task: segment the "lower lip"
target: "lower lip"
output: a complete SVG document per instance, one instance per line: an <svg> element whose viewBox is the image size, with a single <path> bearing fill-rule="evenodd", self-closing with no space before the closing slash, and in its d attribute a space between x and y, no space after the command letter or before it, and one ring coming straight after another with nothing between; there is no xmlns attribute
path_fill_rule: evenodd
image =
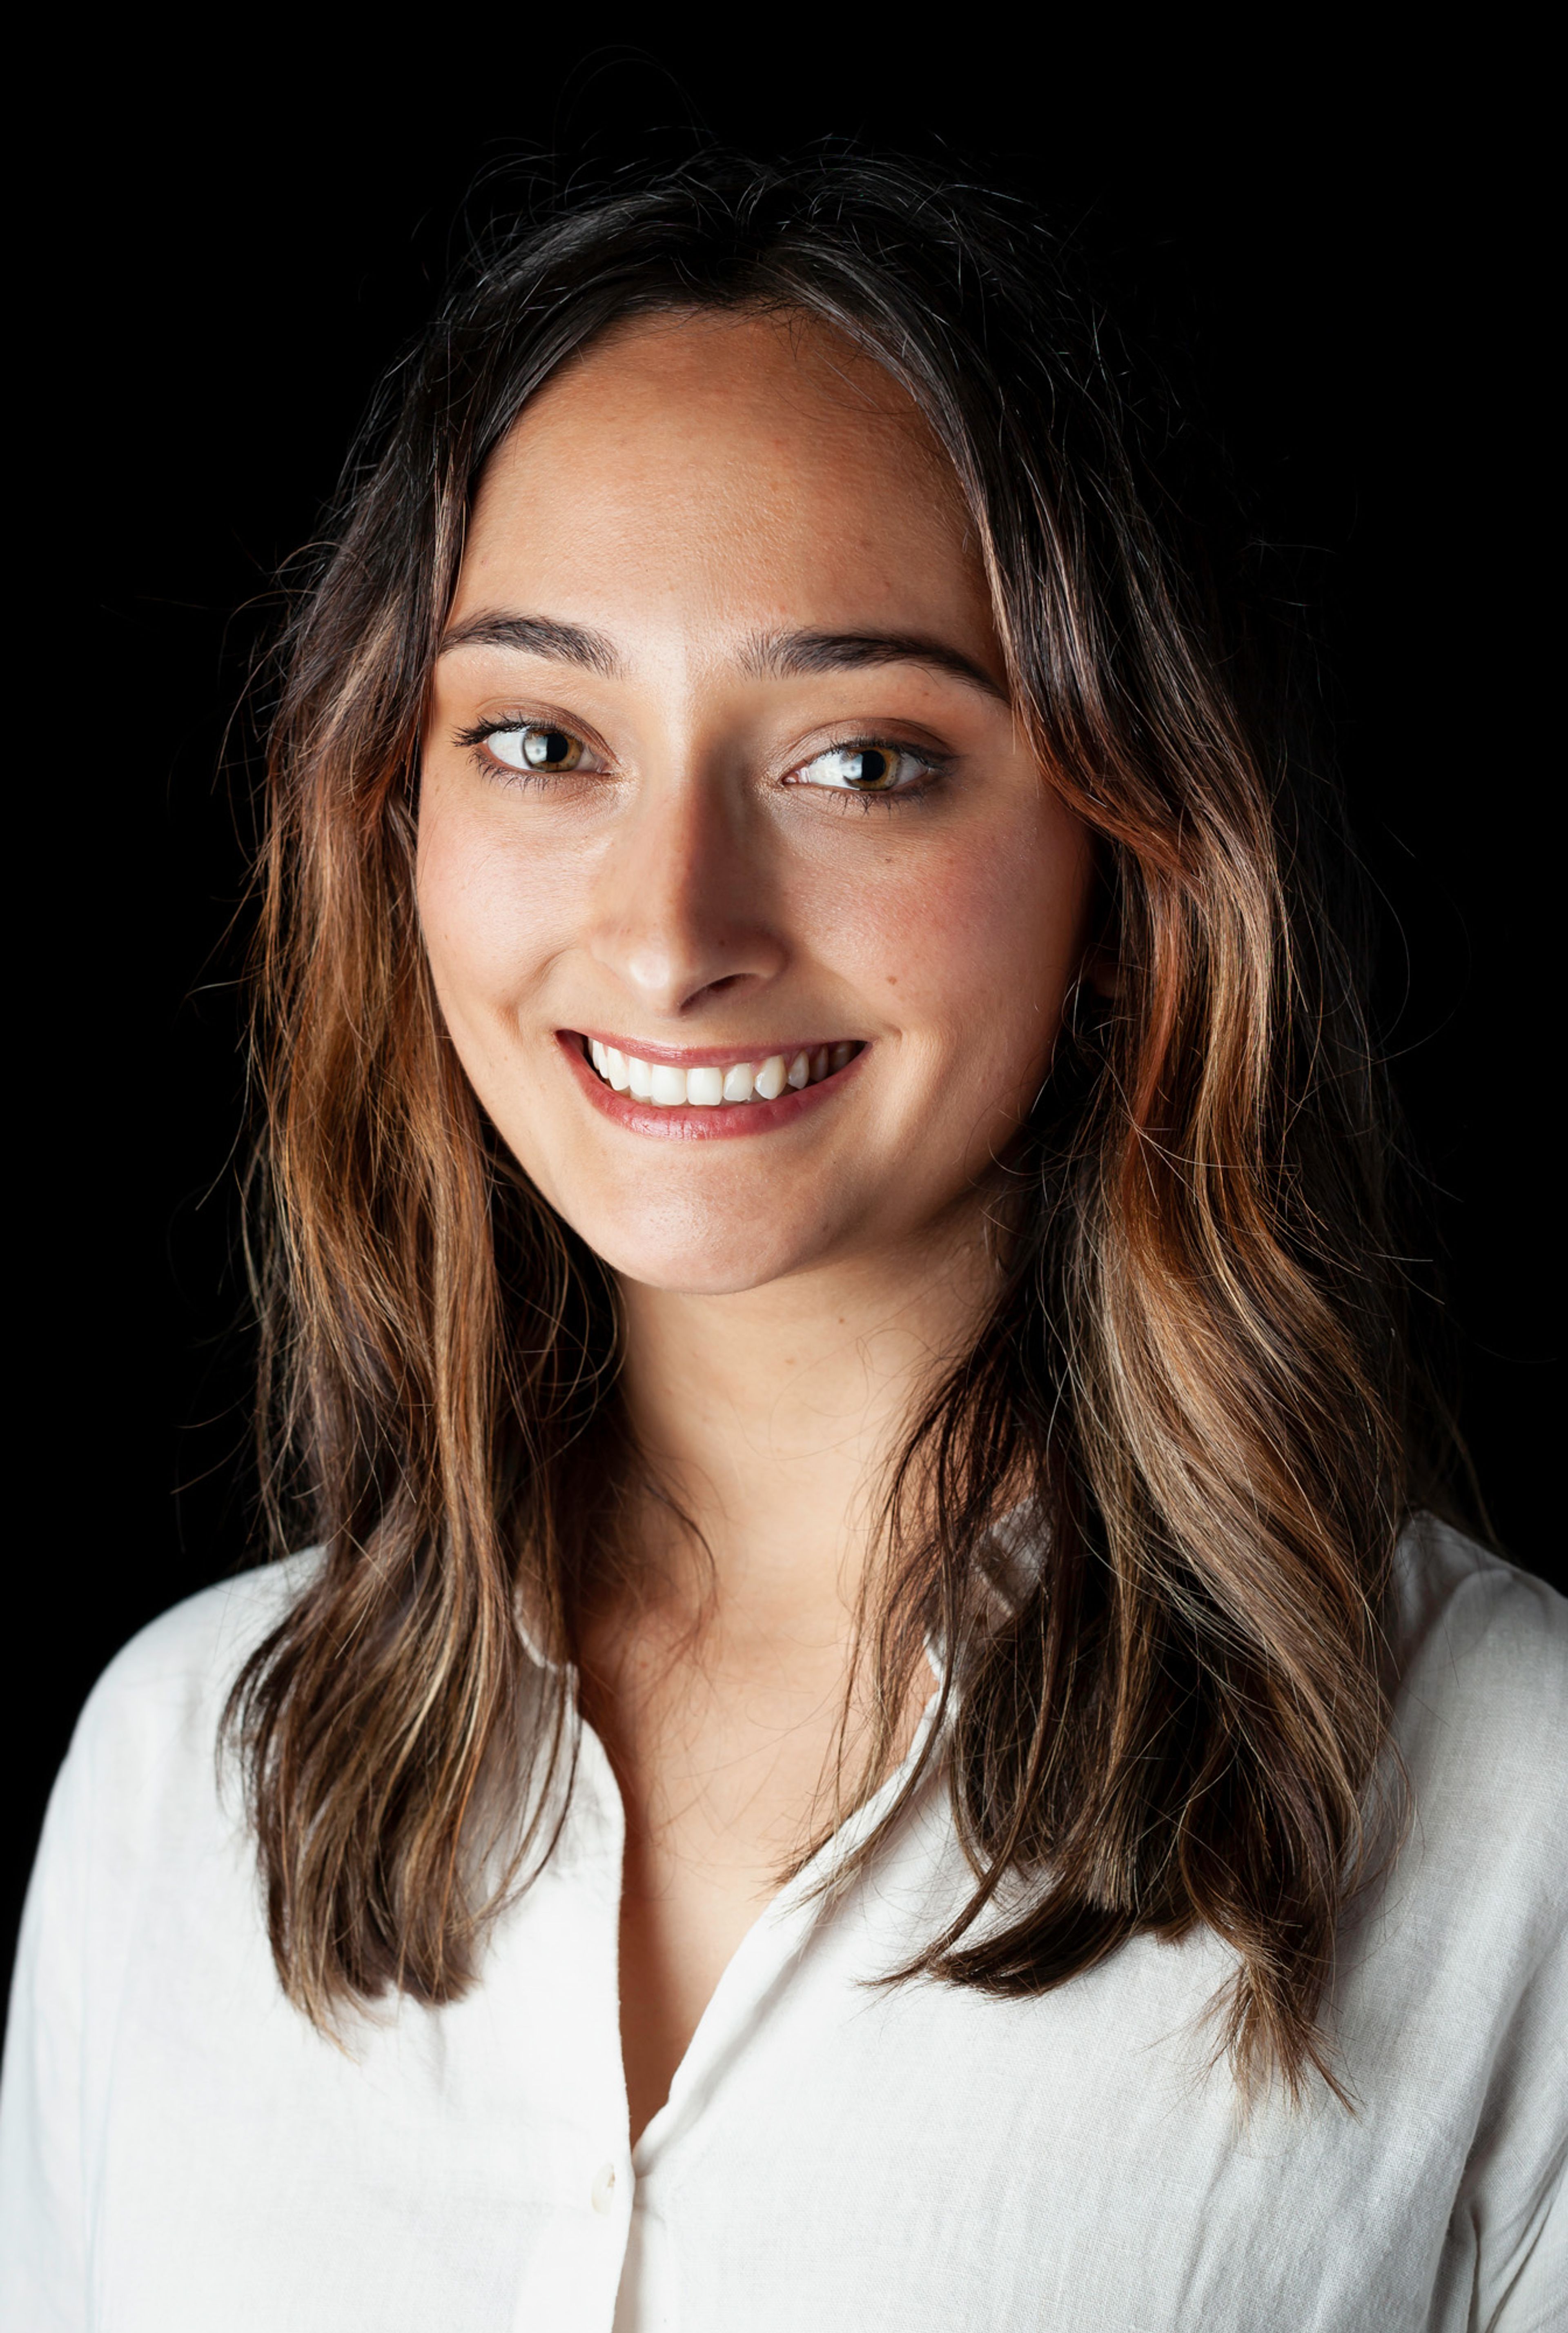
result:
<svg viewBox="0 0 1568 2333"><path fill-rule="evenodd" d="M602 1080L582 1054L581 1039L561 1031L556 1039L571 1070L590 1101L602 1115L633 1133L668 1140L704 1142L766 1134L790 1127L841 1093L870 1050L864 1046L843 1068L820 1081L770 1100L709 1106L659 1106L617 1091Z"/></svg>

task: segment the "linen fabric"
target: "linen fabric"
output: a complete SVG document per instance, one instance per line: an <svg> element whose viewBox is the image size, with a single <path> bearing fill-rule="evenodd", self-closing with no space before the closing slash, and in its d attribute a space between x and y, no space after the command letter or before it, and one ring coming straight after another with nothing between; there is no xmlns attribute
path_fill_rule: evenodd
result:
<svg viewBox="0 0 1568 2333"><path fill-rule="evenodd" d="M542 1875L498 1919L471 1993L438 2011L392 2001L326 2040L284 2001L267 1950L252 1845L214 1762L216 1715L238 1665L300 1584L302 1559L200 1594L149 1627L112 1663L87 1704L53 1800L25 1914L0 2111L0 2325L12 2333L1527 2333L1568 2323L1561 2184L1568 2115L1567 1605L1540 1583L1429 1523L1400 1548L1396 1736L1414 1795L1414 1826L1389 1876L1346 1922L1330 2014L1352 2111L1320 2088L1297 2110L1270 2095L1244 2113L1203 2011L1233 1964L1213 1935L1134 1943L1053 1993L1014 2002L928 1981L877 1986L960 1896L966 1877L940 1783L925 1790L871 1869L834 1903L810 1901L812 1869L762 1915L724 1974L660 2113L630 2152L616 1990L622 1810L602 1749L588 1735L563 1836ZM823 1852L842 1852L875 1805Z"/></svg>

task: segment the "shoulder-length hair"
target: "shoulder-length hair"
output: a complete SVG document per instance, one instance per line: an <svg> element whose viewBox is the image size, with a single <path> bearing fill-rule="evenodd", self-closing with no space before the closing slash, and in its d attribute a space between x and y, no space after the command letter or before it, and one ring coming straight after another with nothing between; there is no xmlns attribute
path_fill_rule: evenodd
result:
<svg viewBox="0 0 1568 2333"><path fill-rule="evenodd" d="M1365 1862L1366 1811L1388 1731L1383 1615L1393 1546L1413 1494L1400 1285L1385 1226L1388 1112L1327 878L1336 848L1331 788L1300 755L1150 475L1096 321L1063 285L1049 237L1022 212L900 166L832 160L784 170L707 162L571 206L491 245L381 399L313 589L292 624L273 738L258 963L260 1088L265 1100L262 1445L274 1519L297 1493L325 1559L236 1684L226 1726L243 1752L281 1981L313 2019L394 1985L435 2003L462 1990L500 1894L550 1851L576 1740L571 1669L583 1600L637 1455L616 1392L617 1304L608 1274L505 1157L460 1070L434 999L416 915L415 850L420 723L478 475L534 391L600 331L634 315L744 307L799 313L845 335L905 388L954 466L988 576L1015 706L1044 775L1096 839L1119 984L1101 1009L1081 990L1037 1108L1008 1158L996 1304L973 1349L912 1419L889 1491L860 1647L873 1718L862 1786L880 1777L926 1642L947 1648L941 1715L929 1737L974 1878L968 1904L911 1967L1001 1994L1062 1984L1140 1931L1174 1939L1206 1923L1236 1955L1222 2030L1240 2077L1330 2069L1317 2016L1340 1910ZM1021 1506L1044 1557L998 1599L996 1551Z"/></svg>

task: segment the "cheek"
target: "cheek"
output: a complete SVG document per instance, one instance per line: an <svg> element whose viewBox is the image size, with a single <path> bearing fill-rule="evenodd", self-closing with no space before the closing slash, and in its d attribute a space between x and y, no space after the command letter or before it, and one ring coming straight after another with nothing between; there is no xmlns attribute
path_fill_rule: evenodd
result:
<svg viewBox="0 0 1568 2333"><path fill-rule="evenodd" d="M1092 866L1090 844L1080 825L1051 800L1036 814L931 842L917 854L890 849L878 853L857 884L833 886L830 915L820 923L825 950L851 977L865 1000L895 1030L959 1035L977 1059L1027 1052L1032 1059L1048 1051L1081 955Z"/></svg>
<svg viewBox="0 0 1568 2333"><path fill-rule="evenodd" d="M538 864L433 785L421 803L418 865L418 895L420 923L438 994L450 1021L470 1021L488 1008L505 1006L523 993L558 942L550 917L561 914L562 887L543 880Z"/></svg>

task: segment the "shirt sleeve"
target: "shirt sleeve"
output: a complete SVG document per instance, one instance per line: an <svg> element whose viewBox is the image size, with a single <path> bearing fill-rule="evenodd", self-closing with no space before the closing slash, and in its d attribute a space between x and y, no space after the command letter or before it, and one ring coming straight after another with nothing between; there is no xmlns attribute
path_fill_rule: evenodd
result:
<svg viewBox="0 0 1568 2333"><path fill-rule="evenodd" d="M89 2322L82 2115L84 2071L86 1903L84 1884L91 1752L81 1727L53 1789L27 1895L14 1977L0 2097L0 2325L37 2333L85 2333Z"/></svg>
<svg viewBox="0 0 1568 2333"><path fill-rule="evenodd" d="M1564 2333L1568 2327L1568 2265L1562 2192L1568 2146L1568 1776L1562 1723L1568 1676L1568 1608L1539 1581L1497 1564L1466 1583L1446 1637L1475 1680L1476 1705L1459 1753L1467 1769L1482 1776L1487 1796L1471 1808L1468 1864L1456 1865L1448 1885L1467 1887L1473 1901L1495 1892L1490 1929L1482 1931L1474 2004L1483 2015L1492 1986L1496 2021L1486 2091L1450 2225L1448 2307L1434 2321L1478 2333ZM1520 1971L1508 1999L1502 1974L1510 1957Z"/></svg>
<svg viewBox="0 0 1568 2333"><path fill-rule="evenodd" d="M1528 2196L1507 2246L1498 2247L1490 2260L1483 2246L1477 2285L1484 2307L1488 2290L1498 2296L1489 2312L1472 2318L1490 2333L1559 2333L1568 2323L1568 2224L1563 2202L1564 2146L1561 2145L1537 2191Z"/></svg>

